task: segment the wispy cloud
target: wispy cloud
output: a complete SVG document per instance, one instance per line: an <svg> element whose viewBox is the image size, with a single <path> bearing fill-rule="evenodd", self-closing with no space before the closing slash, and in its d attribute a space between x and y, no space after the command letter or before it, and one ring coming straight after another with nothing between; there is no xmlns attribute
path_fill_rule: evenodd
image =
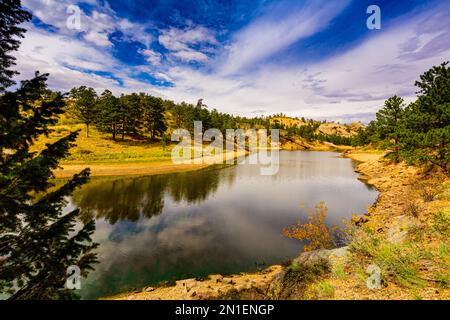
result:
<svg viewBox="0 0 450 320"><path fill-rule="evenodd" d="M109 39L110 34L117 30L119 30L128 37L149 45L153 38L146 30L146 26L130 22L128 19L119 18L113 10L105 2L103 6L94 0L82 1L95 7L89 14L80 9L80 28L67 28L67 20L74 12L66 10L77 3L71 0L23 0L22 2L25 7L33 13L40 21L57 28L59 34L71 36L80 36L86 41L94 45L102 47L110 47L112 44Z"/></svg>
<svg viewBox="0 0 450 320"><path fill-rule="evenodd" d="M18 67L22 73L21 78L29 78L35 70L51 73L50 84L54 89L67 90L76 85L89 85L99 91L109 88L115 93L143 91L179 101L194 102L203 97L208 105L230 113L246 115L267 114L281 112L292 115L347 120L368 120L387 97L398 94L410 101L414 98L414 82L422 72L450 57L450 9L450 4L441 1L437 7L425 6L422 11L397 17L391 21L384 21L382 30L368 32L358 41L333 52L326 57L303 61L303 51L294 52L296 60L285 55L293 45L321 34L321 41L334 41L338 46L343 39L336 39L332 22L355 3L348 1L307 1L303 2L281 1L265 7L254 19L231 31L189 20L183 25L157 24L152 21L136 22L130 17L124 17L111 9L105 1L88 0L91 6L82 16L82 30L70 30L66 28L66 10L69 0L23 0L24 4L44 23L54 27L46 28L31 24L26 25L29 30L18 53ZM113 38L126 43L119 49L110 36L119 30L123 36ZM133 55L143 61L132 65L121 60ZM365 26L364 11L361 16L361 25ZM132 42L138 43L134 48L126 45ZM115 55L115 50L123 50L120 56ZM321 43L312 43L319 47Z"/></svg>
<svg viewBox="0 0 450 320"><path fill-rule="evenodd" d="M166 30L161 30L158 39L160 44L170 51L169 56L177 58L187 62L196 61L205 62L208 60L208 56L201 50L206 47L206 51L210 51L211 47L218 44L218 43L212 31L202 26L194 26L181 29L172 27ZM195 50L194 46L201 47Z"/></svg>
<svg viewBox="0 0 450 320"><path fill-rule="evenodd" d="M309 1L305 4L301 6L297 6L285 1L282 8L274 11L270 11L260 18L257 19L234 36L227 52L225 61L221 69L221 73L226 74L233 74L264 59L276 53L301 39L312 35L320 31L328 25L332 19L338 15L349 4L348 0L342 1Z"/></svg>

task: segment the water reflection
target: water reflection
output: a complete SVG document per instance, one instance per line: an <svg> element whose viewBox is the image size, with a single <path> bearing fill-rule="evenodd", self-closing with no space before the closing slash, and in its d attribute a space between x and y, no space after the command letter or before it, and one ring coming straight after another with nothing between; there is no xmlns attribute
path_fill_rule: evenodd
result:
<svg viewBox="0 0 450 320"><path fill-rule="evenodd" d="M280 170L276 176L260 176L260 167L253 165L242 165L177 174L132 178L94 180L73 196L72 205L82 208L97 218L97 229L93 239L100 243L99 254L100 263L95 271L84 281L81 294L85 298L95 298L169 280L207 275L213 273L231 273L254 270L257 264L274 264L297 254L303 245L298 241L281 237L281 228L297 221L305 213L299 205L310 207L324 200L329 208L328 224L337 224L355 212L361 213L375 200L377 193L358 181L350 160L338 157L337 153L317 152L280 152Z"/></svg>
<svg viewBox="0 0 450 320"><path fill-rule="evenodd" d="M211 194L217 191L219 180L219 173L217 169L209 169L193 173L182 173L170 175L158 175L145 177L135 178L98 179L91 182L74 195L72 199L73 203L85 213L85 218L94 216L98 219L102 218L113 224L119 221L127 220L132 222L136 222L141 218L150 218L161 213L164 206L164 197L165 193L169 194L175 202L179 203L184 201L188 204L193 204L205 200ZM228 177L229 183L232 183L235 171L231 171Z"/></svg>

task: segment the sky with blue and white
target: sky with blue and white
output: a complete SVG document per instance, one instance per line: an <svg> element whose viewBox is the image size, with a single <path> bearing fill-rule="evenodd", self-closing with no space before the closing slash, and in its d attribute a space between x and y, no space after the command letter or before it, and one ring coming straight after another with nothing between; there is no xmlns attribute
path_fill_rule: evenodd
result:
<svg viewBox="0 0 450 320"><path fill-rule="evenodd" d="M301 116L349 122L358 120L367 121L389 96L397 94L412 102L415 95L414 81L429 67L450 59L450 0L256 0L252 1L232 0L201 0L197 1L177 0L22 0L22 4L34 15L33 20L25 26L28 31L17 54L19 79L28 78L37 70L50 73L49 85L52 89L66 91L75 86L84 85L91 86L100 92L107 88L116 93L144 92L181 102L195 103L201 97L205 104L220 111L247 116L267 115L281 112L293 116ZM368 6L375 4L381 8L381 30L368 30L366 23ZM80 7L80 29L68 28L67 20L72 18L71 4Z"/></svg>

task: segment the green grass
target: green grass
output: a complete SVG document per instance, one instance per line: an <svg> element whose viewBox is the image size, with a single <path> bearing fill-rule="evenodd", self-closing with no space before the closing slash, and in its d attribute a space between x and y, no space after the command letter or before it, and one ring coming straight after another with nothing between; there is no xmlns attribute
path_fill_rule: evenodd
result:
<svg viewBox="0 0 450 320"><path fill-rule="evenodd" d="M450 211L446 210L448 211L440 211L434 216L433 221L433 229L440 234L446 237L450 236Z"/></svg>
<svg viewBox="0 0 450 320"><path fill-rule="evenodd" d="M334 287L329 283L325 281L319 281L317 285L318 292L320 297L325 297L330 298L334 297L335 291Z"/></svg>
<svg viewBox="0 0 450 320"><path fill-rule="evenodd" d="M374 264L380 267L383 281L393 280L397 284L408 287L417 286L422 286L427 282L419 276L420 260L429 258L424 250L415 244L411 243L399 244L395 244L382 239L366 231L365 233L354 239L350 245L350 251L357 257L355 260L361 263Z"/></svg>
<svg viewBox="0 0 450 320"><path fill-rule="evenodd" d="M72 131L81 130L75 142L75 146L70 151L70 155L61 162L64 164L101 163L145 162L152 162L165 160L169 161L171 156L171 146L163 148L159 141L151 141L144 139L134 139L127 137L122 141L119 136L116 142L109 135L98 132L95 128L90 128L90 134L87 138L85 132L85 126L81 124L71 124L69 125L62 125L54 126L53 131L48 138L40 138L32 148L37 151L41 150L45 147L45 143L51 142L63 137Z"/></svg>
<svg viewBox="0 0 450 320"><path fill-rule="evenodd" d="M442 242L439 245L438 252L438 256L442 258L444 258L448 256L448 247L446 243Z"/></svg>
<svg viewBox="0 0 450 320"><path fill-rule="evenodd" d="M337 278L342 279L346 278L347 275L344 269L344 267L342 263L335 263L337 264L333 265L332 270L331 270L334 277Z"/></svg>

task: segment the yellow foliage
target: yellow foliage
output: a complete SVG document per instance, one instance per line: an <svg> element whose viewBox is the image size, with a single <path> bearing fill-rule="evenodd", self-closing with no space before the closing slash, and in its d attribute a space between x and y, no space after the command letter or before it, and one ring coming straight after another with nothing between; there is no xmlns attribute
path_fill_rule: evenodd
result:
<svg viewBox="0 0 450 320"><path fill-rule="evenodd" d="M334 241L334 237L333 235L336 227L328 227L325 223L325 219L329 210L323 202L322 202L315 207L314 211L307 210L308 219L306 223L299 222L283 229L283 235L290 238L309 241L303 248L304 251L312 251L318 249L328 249L333 247Z"/></svg>

